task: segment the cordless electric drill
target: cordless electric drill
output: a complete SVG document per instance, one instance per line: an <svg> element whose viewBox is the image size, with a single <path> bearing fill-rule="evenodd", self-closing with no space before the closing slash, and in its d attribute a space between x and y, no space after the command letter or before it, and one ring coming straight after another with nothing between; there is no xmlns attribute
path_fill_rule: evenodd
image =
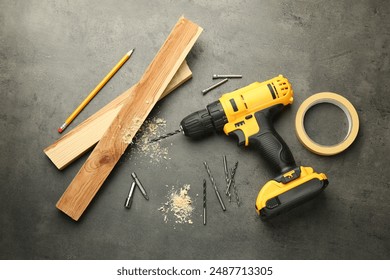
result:
<svg viewBox="0 0 390 280"><path fill-rule="evenodd" d="M275 172L275 177L264 185L257 196L256 209L261 218L268 218L276 215L314 197L322 191L328 184L327 176L322 173L317 173L310 167L297 166L290 150L278 133L274 129L272 120L275 115L282 111L284 107L293 102L293 91L291 85L287 79L280 75L263 83L256 82L235 91L222 95L219 100L207 105L205 109L192 113L181 121L181 130L186 136L194 138L201 138L214 131L223 132L227 135L236 137L239 145L252 146L259 151L269 163Z"/></svg>

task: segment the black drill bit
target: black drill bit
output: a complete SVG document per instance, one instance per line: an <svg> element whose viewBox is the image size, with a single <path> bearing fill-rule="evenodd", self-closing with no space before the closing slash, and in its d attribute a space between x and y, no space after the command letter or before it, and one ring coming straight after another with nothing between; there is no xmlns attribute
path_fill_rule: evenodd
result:
<svg viewBox="0 0 390 280"><path fill-rule="evenodd" d="M210 168L209 167L207 163L208 162L203 162L207 172L210 180L213 186L217 197L221 206L223 211L226 211L226 208L221 196L218 190L217 186L213 177L211 174Z"/></svg>
<svg viewBox="0 0 390 280"><path fill-rule="evenodd" d="M225 154L223 157L223 160L224 169L226 184L228 184L229 180L229 172L227 164L227 158Z"/></svg>
<svg viewBox="0 0 390 280"><path fill-rule="evenodd" d="M150 140L149 143L156 142L158 141L166 138L177 134L181 132L182 130L182 128L180 128L178 129L173 132L167 133L160 136L156 138Z"/></svg>
<svg viewBox="0 0 390 280"><path fill-rule="evenodd" d="M227 186L226 193L227 196L230 192L230 188L234 180L234 178L238 165L238 160L235 164L234 168L231 171L231 177Z"/></svg>
<svg viewBox="0 0 390 280"><path fill-rule="evenodd" d="M225 154L223 157L224 170L226 183L227 189L228 187L229 185L230 177L229 168L228 170L227 162L227 158ZM229 198L229 201L231 201L231 194L229 190L228 188L227 191L226 194Z"/></svg>
<svg viewBox="0 0 390 280"><path fill-rule="evenodd" d="M236 200L237 205L240 206L240 202L241 204L240 199L238 193L237 187L234 181L233 186L233 188Z"/></svg>
<svg viewBox="0 0 390 280"><path fill-rule="evenodd" d="M235 195L237 205L240 206L240 199L238 193L237 187L235 183L235 178L232 178L231 183L232 181L231 185L233 186L233 190ZM232 167L232 173L235 172Z"/></svg>
<svg viewBox="0 0 390 280"><path fill-rule="evenodd" d="M206 225L207 218L206 217L206 181L204 178L203 183L203 224Z"/></svg>

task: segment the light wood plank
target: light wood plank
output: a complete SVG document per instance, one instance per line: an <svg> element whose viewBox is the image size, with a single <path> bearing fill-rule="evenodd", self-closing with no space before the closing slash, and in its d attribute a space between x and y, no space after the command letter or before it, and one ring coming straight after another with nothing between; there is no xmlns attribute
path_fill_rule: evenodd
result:
<svg viewBox="0 0 390 280"><path fill-rule="evenodd" d="M127 98L133 98L133 86L108 104L66 134L54 143L44 149L44 152L50 159L57 168L61 170L65 168L75 160L82 155L97 143L101 138L121 109L123 104ZM160 100L166 96L182 84L192 77L192 73L185 60L184 61L161 96Z"/></svg>
<svg viewBox="0 0 390 280"><path fill-rule="evenodd" d="M122 108L89 157L60 199L57 203L57 208L72 218L77 221L81 216L92 200L126 149L129 142L138 130L158 100L199 36L202 30L199 26L182 17L177 23L139 82L135 85L133 98L127 99ZM122 138L126 135L126 141Z"/></svg>

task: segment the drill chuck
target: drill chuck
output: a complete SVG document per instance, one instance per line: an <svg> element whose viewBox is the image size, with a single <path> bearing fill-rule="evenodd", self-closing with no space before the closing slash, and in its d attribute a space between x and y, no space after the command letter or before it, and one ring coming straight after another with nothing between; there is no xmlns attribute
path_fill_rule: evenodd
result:
<svg viewBox="0 0 390 280"><path fill-rule="evenodd" d="M192 138L200 138L213 132L214 128L213 124L212 123L211 117L207 109L203 109L203 110L198 111L191 114L186 117L181 121L180 126L184 134L185 135Z"/></svg>
<svg viewBox="0 0 390 280"><path fill-rule="evenodd" d="M227 118L225 113L220 102L216 101L208 105L205 109L195 112L191 114L186 117L181 121L180 126L184 134L185 135L192 138L198 139L210 134L214 131L221 132L224 126L227 122Z"/></svg>

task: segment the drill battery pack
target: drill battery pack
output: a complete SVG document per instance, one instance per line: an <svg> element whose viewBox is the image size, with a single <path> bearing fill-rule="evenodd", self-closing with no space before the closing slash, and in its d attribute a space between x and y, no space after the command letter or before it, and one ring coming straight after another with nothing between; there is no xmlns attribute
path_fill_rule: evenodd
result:
<svg viewBox="0 0 390 280"><path fill-rule="evenodd" d="M293 208L313 198L323 191L328 186L328 180L325 174L321 173L317 173L310 167L306 167L300 166L290 171L271 180L265 184L259 193L256 202L256 210L261 219L265 219L276 216Z"/></svg>

